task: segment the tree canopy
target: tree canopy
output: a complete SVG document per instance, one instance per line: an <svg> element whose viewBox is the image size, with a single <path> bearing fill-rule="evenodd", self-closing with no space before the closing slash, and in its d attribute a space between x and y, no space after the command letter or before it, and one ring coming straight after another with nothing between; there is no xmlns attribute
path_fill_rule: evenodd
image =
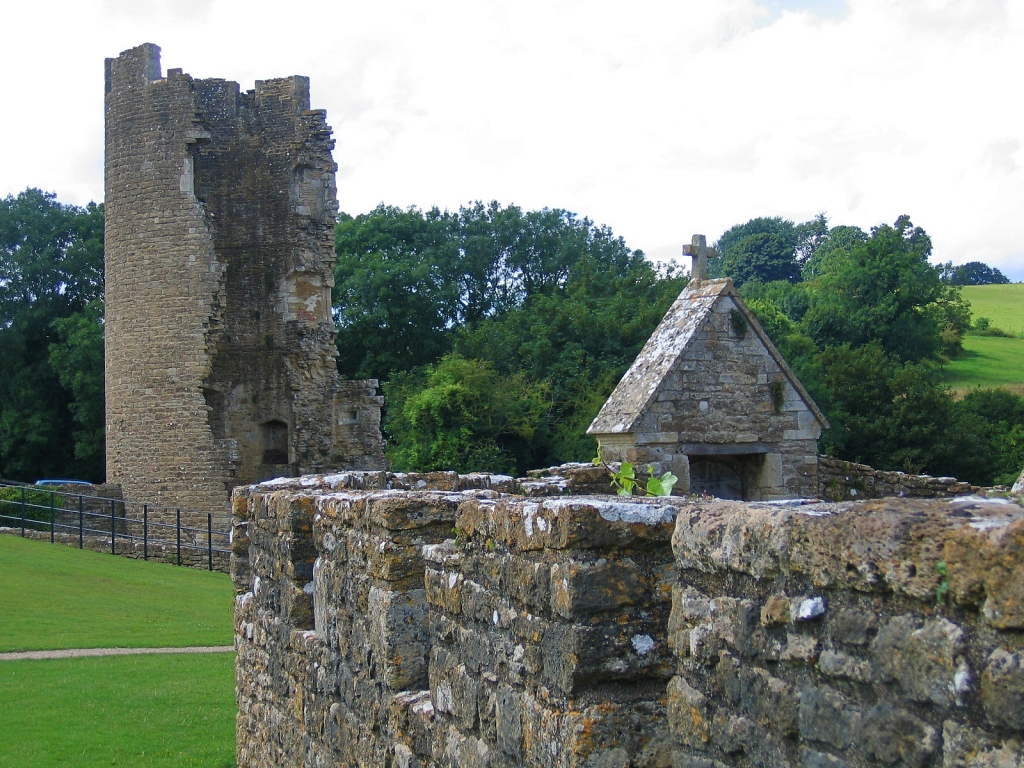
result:
<svg viewBox="0 0 1024 768"><path fill-rule="evenodd" d="M519 207L476 202L455 212L381 207L360 217L343 217L338 227L335 303L341 369L344 374L386 379L386 428L392 445L391 456L397 468L434 466L445 457L454 469L474 469L482 456L491 456L498 465L523 471L539 464L592 457L595 446L584 430L684 283L671 267L660 272L607 228L563 210L522 211ZM536 404L535 392L544 391L544 407L524 410L531 426L520 425L500 439L490 430L496 419L473 411L484 407L481 391L495 391L500 381ZM471 375L474 365L494 375Z"/></svg>
<svg viewBox="0 0 1024 768"><path fill-rule="evenodd" d="M525 212L515 206L476 202L455 212L396 208L382 205L367 214L352 218L343 214L337 228L337 255L334 297L341 371L348 376L387 379L392 373L434 362L452 348L456 330L520 307L529 296L552 295L563 289L585 257L595 260L616 274L625 274L645 261L642 252L632 251L608 229L560 208Z"/></svg>
<svg viewBox="0 0 1024 768"><path fill-rule="evenodd" d="M5 375L0 382L0 476L22 478L59 475L96 480L103 479L102 314L103 265L103 207L92 204L84 208L58 203L53 194L30 189L0 201L0 357L4 361Z"/></svg>
<svg viewBox="0 0 1024 768"><path fill-rule="evenodd" d="M971 285L1008 284L1010 280L997 269L977 261L973 261L954 266L950 261L941 266L941 271L943 279L952 285L960 286Z"/></svg>

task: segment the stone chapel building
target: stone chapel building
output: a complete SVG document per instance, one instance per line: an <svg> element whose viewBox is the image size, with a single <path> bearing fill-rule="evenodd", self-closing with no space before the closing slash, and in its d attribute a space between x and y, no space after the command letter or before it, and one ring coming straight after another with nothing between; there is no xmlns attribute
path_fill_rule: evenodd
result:
<svg viewBox="0 0 1024 768"><path fill-rule="evenodd" d="M678 490L750 501L817 496L817 439L829 424L728 279L706 278L706 239L698 234L684 252L694 257L693 276L587 430L600 442L605 461L629 461L640 467L653 463L656 472L672 471L679 479Z"/></svg>

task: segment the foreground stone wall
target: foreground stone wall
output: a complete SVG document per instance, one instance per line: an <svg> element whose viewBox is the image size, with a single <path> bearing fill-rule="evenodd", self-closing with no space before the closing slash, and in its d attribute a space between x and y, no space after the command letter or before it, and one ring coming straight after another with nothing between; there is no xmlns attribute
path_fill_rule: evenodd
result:
<svg viewBox="0 0 1024 768"><path fill-rule="evenodd" d="M678 670L668 687L669 724L679 747L673 765L702 767L801 764L805 766L1020 766L1024 760L1021 744L1024 728L1024 508L967 499L948 502L890 500L792 509L722 503L681 511L673 540L680 576L674 592L670 636Z"/></svg>
<svg viewBox="0 0 1024 768"><path fill-rule="evenodd" d="M377 472L275 481L235 490L232 572L235 581L239 765L326 766L720 766L1021 765L1024 760L1024 507L981 500L765 504L677 499L544 496L568 484L567 477L521 481L490 475L402 475ZM566 473L582 484L585 467Z"/></svg>

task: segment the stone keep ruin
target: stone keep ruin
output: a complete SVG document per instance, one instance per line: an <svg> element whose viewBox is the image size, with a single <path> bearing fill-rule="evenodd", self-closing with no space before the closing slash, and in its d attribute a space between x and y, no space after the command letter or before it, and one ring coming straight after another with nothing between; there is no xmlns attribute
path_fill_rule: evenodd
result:
<svg viewBox="0 0 1024 768"><path fill-rule="evenodd" d="M333 140L323 110L310 110L308 78L298 76L257 82L255 89L242 94L237 83L216 79L195 79L175 68L162 75L158 47L147 43L106 61L105 89L106 419L108 479L122 485L125 497L226 514L230 489L264 479L341 468L378 469L384 466L377 381L340 381L336 368L335 330L330 312L336 204Z"/></svg>

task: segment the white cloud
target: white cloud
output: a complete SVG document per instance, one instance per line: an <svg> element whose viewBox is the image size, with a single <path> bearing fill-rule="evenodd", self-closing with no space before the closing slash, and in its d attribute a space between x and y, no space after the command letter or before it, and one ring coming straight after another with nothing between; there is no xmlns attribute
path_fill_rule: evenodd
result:
<svg viewBox="0 0 1024 768"><path fill-rule="evenodd" d="M1024 280L1023 129L1016 97L1024 61L1024 12L1019 4L989 0L735 0L672 3L562 0L479 3L474 0L356 2L299 1L282 13L279 2L231 0L86 0L19 5L5 13L14 32L0 53L0 66L20 75L5 82L5 103L19 106L1 126L0 194L38 185L76 203L102 196L102 59L145 41L162 45L164 67L181 67L196 77L226 77L250 89L256 78L310 74L314 107L326 107L336 134L341 208L355 214L378 204L454 207L476 198L568 208L610 225L631 244L659 257L672 256L698 230L714 238L730 225L758 215L781 215L804 221L823 209L836 222L868 227L907 212L933 236L936 260L984 260Z"/></svg>

